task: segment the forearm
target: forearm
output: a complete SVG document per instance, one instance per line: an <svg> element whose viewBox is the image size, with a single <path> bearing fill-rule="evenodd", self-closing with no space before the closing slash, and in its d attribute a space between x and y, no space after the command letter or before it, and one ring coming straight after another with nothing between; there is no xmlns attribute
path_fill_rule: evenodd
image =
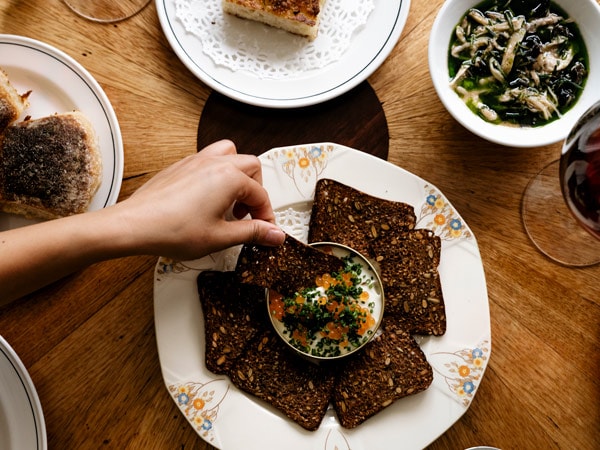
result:
<svg viewBox="0 0 600 450"><path fill-rule="evenodd" d="M23 295L86 266L102 260L138 254L166 256L181 260L195 259L231 246L249 242L265 245L280 245L286 236L275 223L275 217L266 191L263 187L260 161L256 157L236 154L234 145L229 141L220 141L197 153L189 156L160 172L126 200L104 209L0 233L0 304ZM248 215L250 220L236 220Z"/></svg>
<svg viewBox="0 0 600 450"><path fill-rule="evenodd" d="M119 211L110 209L45 222L0 233L0 305L10 301L98 261L121 256L129 252L128 248L127 234L121 232L122 222L115 219Z"/></svg>

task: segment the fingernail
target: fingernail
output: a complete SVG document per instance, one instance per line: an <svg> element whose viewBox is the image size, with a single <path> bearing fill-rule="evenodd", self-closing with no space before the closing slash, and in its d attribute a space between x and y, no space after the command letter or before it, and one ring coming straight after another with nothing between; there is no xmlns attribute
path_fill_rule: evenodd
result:
<svg viewBox="0 0 600 450"><path fill-rule="evenodd" d="M267 245L271 245L275 246L280 245L284 242L285 238L285 234L281 229L277 228L273 228L268 231L266 236L265 237L266 242L264 243Z"/></svg>

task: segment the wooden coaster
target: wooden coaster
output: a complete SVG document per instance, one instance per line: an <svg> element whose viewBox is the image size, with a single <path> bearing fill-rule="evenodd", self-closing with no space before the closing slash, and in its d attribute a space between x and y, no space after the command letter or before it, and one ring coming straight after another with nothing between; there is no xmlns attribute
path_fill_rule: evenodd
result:
<svg viewBox="0 0 600 450"><path fill-rule="evenodd" d="M272 148L323 142L331 142L354 148L387 160L389 147L389 135L385 115L381 104L371 86L365 81L344 95L320 104L301 108L289 109L270 109L240 103L216 92L211 93L206 103L199 122L197 142L198 150L220 139L230 139L236 144L238 152L259 155Z"/></svg>

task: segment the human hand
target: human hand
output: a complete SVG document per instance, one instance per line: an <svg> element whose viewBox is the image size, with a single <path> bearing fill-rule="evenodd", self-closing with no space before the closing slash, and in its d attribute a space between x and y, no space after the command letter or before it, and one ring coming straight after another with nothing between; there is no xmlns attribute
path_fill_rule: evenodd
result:
<svg viewBox="0 0 600 450"><path fill-rule="evenodd" d="M266 245L280 245L285 237L283 232L275 223L275 217L266 191L262 186L261 162L255 156L238 154L232 141L223 140L210 145L197 154L189 156L160 172L138 190L128 199L116 205L126 225L126 231L131 237L129 242L134 252L172 257L178 259L194 259L230 246L248 242ZM240 220L248 214L250 220Z"/></svg>

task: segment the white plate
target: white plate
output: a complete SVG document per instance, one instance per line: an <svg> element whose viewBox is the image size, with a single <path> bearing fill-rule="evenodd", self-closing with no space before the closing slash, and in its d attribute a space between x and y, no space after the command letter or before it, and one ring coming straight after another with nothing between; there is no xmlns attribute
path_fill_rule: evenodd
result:
<svg viewBox="0 0 600 450"><path fill-rule="evenodd" d="M316 180L325 177L332 178L379 197L406 202L414 206L419 228L430 228L443 239L439 270L447 311L447 333L441 337L422 337L419 342L434 370L434 382L425 392L399 400L352 431L342 428L331 407L317 432L308 432L268 405L240 391L225 376L217 376L206 369L204 362L204 324L195 281L200 270L233 270L240 247L225 250L195 261L177 262L160 258L155 271L155 319L158 349L164 381L173 399L201 437L214 446L226 450L278 449L299 450L313 449L364 450L390 449L390 442L401 443L403 449L423 448L447 430L468 408L482 379L491 351L490 318L485 278L477 243L471 231L442 193L433 185L392 164L362 152L334 144L327 143L274 149L261 155L264 183L277 214L279 224L289 233L300 239L306 236L306 222L312 202Z"/></svg>
<svg viewBox="0 0 600 450"><path fill-rule="evenodd" d="M244 72L235 72L215 64L202 50L202 43L196 36L186 32L181 22L176 16L174 0L155 0L158 14L163 31L175 53L191 72L211 88L227 96L242 102L258 106L278 108L300 107L320 103L338 96L348 91L369 77L384 61L397 43L406 22L410 7L410 0L376 0L374 10L369 17L367 24L353 36L352 44L346 54L338 61L320 70L309 71L298 77L279 80L262 79Z"/></svg>
<svg viewBox="0 0 600 450"><path fill-rule="evenodd" d="M91 121L98 136L103 166L102 182L90 205L90 210L97 210L113 204L117 201L123 174L123 146L121 134L116 115L104 91L88 71L72 58L63 52L45 43L21 36L0 34L0 66L8 75L10 81L20 94L32 90L29 99L30 107L25 110L19 120L28 115L34 118L76 110L82 111ZM35 222L15 215L0 213L0 231L25 225Z"/></svg>
<svg viewBox="0 0 600 450"><path fill-rule="evenodd" d="M25 367L17 355L7 342L0 335L0 449L45 450L47 445L46 429L41 405L32 381Z"/></svg>

